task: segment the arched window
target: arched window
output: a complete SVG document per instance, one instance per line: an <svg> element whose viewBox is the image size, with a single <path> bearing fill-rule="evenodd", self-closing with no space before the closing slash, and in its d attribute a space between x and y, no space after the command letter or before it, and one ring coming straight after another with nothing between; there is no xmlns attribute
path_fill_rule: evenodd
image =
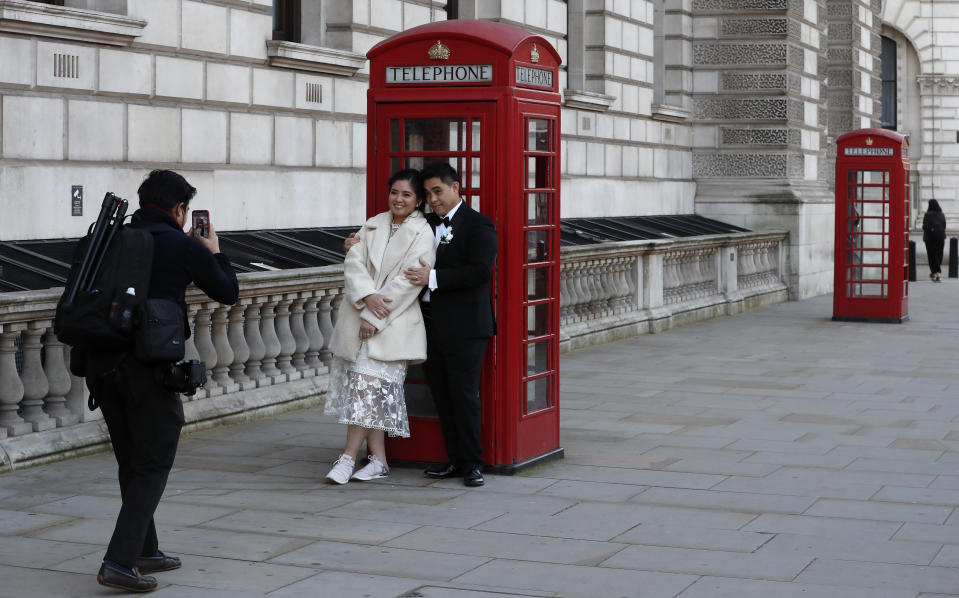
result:
<svg viewBox="0 0 959 598"><path fill-rule="evenodd" d="M880 121L883 128L896 130L898 125L897 120L897 45L894 40L885 36L881 36L881 104L882 108Z"/></svg>

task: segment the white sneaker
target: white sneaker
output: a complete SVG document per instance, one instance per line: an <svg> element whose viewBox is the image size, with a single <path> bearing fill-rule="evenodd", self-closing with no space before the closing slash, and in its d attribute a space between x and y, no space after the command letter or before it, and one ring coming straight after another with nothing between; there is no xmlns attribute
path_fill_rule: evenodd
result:
<svg viewBox="0 0 959 598"><path fill-rule="evenodd" d="M349 481L350 477L353 472L355 464L355 460L347 455L343 453L334 463L332 468L326 476L326 478L338 484L345 484Z"/></svg>
<svg viewBox="0 0 959 598"><path fill-rule="evenodd" d="M389 469L374 455L370 455L368 463L361 469L352 475L352 479L362 481L366 481L388 477L389 473Z"/></svg>

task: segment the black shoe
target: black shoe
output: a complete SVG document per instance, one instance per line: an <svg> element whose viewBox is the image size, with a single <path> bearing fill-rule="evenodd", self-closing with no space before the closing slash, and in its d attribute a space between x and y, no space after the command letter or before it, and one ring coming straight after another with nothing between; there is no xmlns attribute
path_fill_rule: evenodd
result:
<svg viewBox="0 0 959 598"><path fill-rule="evenodd" d="M141 575L136 567L132 568L133 576L127 573L106 563L103 563L97 575L97 580L99 584L106 586L133 592L150 592L157 588L157 581L155 577Z"/></svg>
<svg viewBox="0 0 959 598"><path fill-rule="evenodd" d="M150 573L168 571L181 568L181 560L177 557L169 556L159 551L159 556L149 557L138 557L136 560L136 567L142 573Z"/></svg>
<svg viewBox="0 0 959 598"><path fill-rule="evenodd" d="M484 480L481 468L471 468L464 476L464 486L476 487L484 485Z"/></svg>
<svg viewBox="0 0 959 598"><path fill-rule="evenodd" d="M433 479L444 479L464 475L460 467L451 463L447 463L442 465L435 465L428 468L424 471L424 476Z"/></svg>

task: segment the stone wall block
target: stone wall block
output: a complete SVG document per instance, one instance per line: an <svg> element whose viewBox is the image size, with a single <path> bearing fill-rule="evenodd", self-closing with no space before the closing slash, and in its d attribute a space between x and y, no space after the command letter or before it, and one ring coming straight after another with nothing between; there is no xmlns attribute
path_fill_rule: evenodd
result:
<svg viewBox="0 0 959 598"><path fill-rule="evenodd" d="M228 113L221 111L194 109L183 109L181 114L182 134L182 163L227 163L227 141Z"/></svg>
<svg viewBox="0 0 959 598"><path fill-rule="evenodd" d="M227 7L203 3L192 0L181 0L181 44L182 48L202 52L217 54L227 54Z"/></svg>
<svg viewBox="0 0 959 598"><path fill-rule="evenodd" d="M0 84L28 87L34 84L34 71L32 67L32 57L33 49L31 40L18 38L0 37L0 54L3 58L0 62Z"/></svg>
<svg viewBox="0 0 959 598"><path fill-rule="evenodd" d="M129 161L176 162L180 157L180 117L178 108L131 105L128 108L128 157Z"/></svg>
<svg viewBox="0 0 959 598"><path fill-rule="evenodd" d="M266 46L266 41L272 38L272 17L268 14L251 12L234 7L230 12L230 55L261 60L267 59Z"/></svg>
<svg viewBox="0 0 959 598"><path fill-rule="evenodd" d="M153 71L151 54L101 49L99 56L99 79L98 92L103 93L112 93L145 97L151 95L153 90Z"/></svg>
<svg viewBox="0 0 959 598"><path fill-rule="evenodd" d="M16 96L2 96L2 146L4 158L63 160L64 108L64 101L59 98L51 98Z"/></svg>
<svg viewBox="0 0 959 598"><path fill-rule="evenodd" d="M292 108L294 104L294 73L275 69L253 68L252 103L257 106Z"/></svg>
<svg viewBox="0 0 959 598"><path fill-rule="evenodd" d="M68 100L68 160L123 161L124 140L123 131L125 112L125 105L119 102Z"/></svg>
<svg viewBox="0 0 959 598"><path fill-rule="evenodd" d="M157 97L178 98L194 100L201 100L204 96L204 63L199 60L184 59L157 55L155 67L156 71L155 92Z"/></svg>
<svg viewBox="0 0 959 598"><path fill-rule="evenodd" d="M775 44L743 43L696 43L693 47L693 62L697 65L787 65L787 45L780 43Z"/></svg>
<svg viewBox="0 0 959 598"><path fill-rule="evenodd" d="M207 65L206 100L237 104L250 104L250 67L237 65L209 62Z"/></svg>
<svg viewBox="0 0 959 598"><path fill-rule="evenodd" d="M137 37L134 43L138 45L143 44L164 46L176 48L178 41L178 11L179 7L177 2L159 2L155 0L127 0L127 16L147 21L147 25L141 36Z"/></svg>
<svg viewBox="0 0 959 598"><path fill-rule="evenodd" d="M37 87L48 89L71 89L93 91L96 76L95 49L90 46L43 42L37 42L36 66L37 70Z"/></svg>
<svg viewBox="0 0 959 598"><path fill-rule="evenodd" d="M251 114L235 112L230 114L230 163L237 164L247 164L266 165L272 163L273 151L273 116L264 114Z"/></svg>

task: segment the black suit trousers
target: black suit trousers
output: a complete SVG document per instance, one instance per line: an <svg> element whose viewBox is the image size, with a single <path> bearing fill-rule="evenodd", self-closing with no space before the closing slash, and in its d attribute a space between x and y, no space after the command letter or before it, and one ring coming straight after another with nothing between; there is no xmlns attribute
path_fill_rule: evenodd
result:
<svg viewBox="0 0 959 598"><path fill-rule="evenodd" d="M438 340L433 332L435 323L427 318L426 323L428 341L427 360L423 365L427 380L440 420L446 451L451 463L466 469L483 466L481 437L482 409L479 393L483 362L489 337L448 340Z"/></svg>
<svg viewBox="0 0 959 598"><path fill-rule="evenodd" d="M153 516L165 488L173 464L184 419L182 404L178 394L161 386L156 380L153 366L141 363L130 356L112 373L94 380L91 391L99 405L110 434L112 445L117 462L122 504L105 558L127 567L134 566L136 557L156 555L158 542Z"/></svg>

